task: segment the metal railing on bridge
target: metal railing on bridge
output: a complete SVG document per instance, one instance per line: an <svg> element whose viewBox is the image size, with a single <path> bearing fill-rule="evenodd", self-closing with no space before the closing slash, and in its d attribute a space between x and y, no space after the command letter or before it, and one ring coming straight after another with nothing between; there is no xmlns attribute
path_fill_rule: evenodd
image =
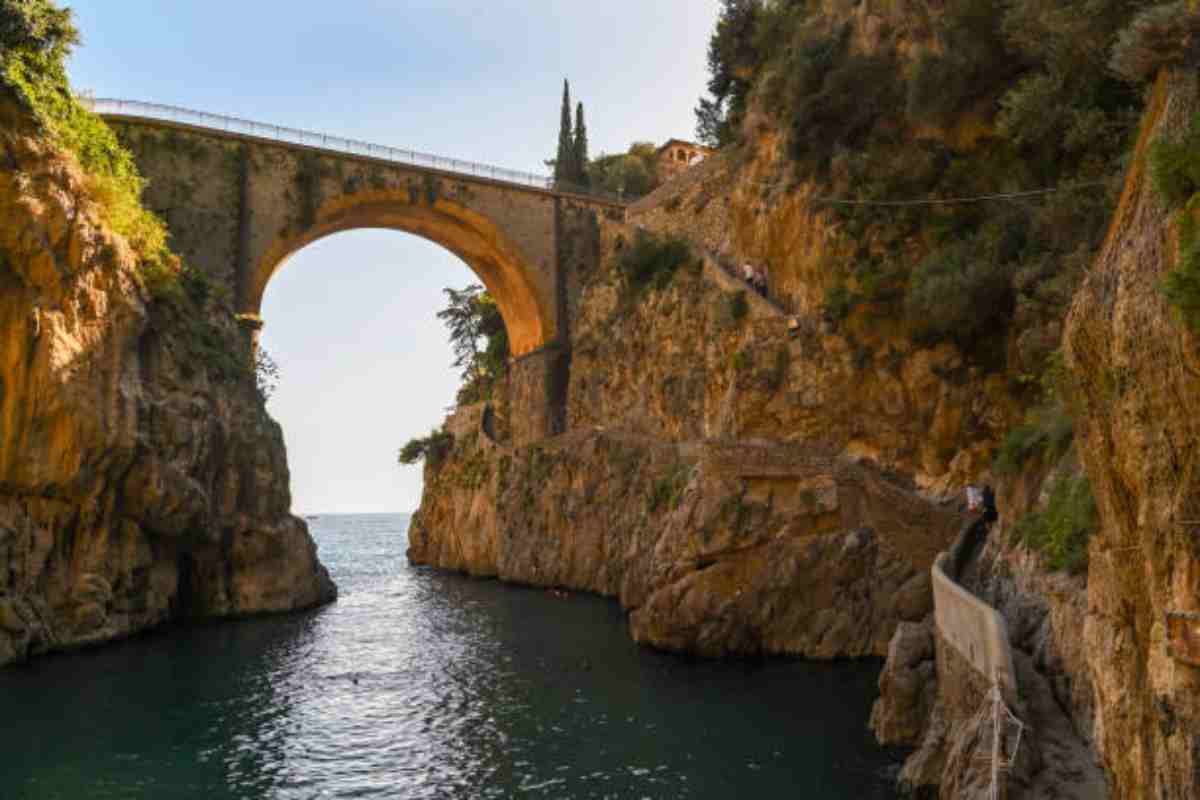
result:
<svg viewBox="0 0 1200 800"><path fill-rule="evenodd" d="M84 105L99 115L139 118L173 122L279 142L318 148L336 152L368 157L410 166L433 168L442 171L485 178L550 191L587 196L623 204L629 201L613 194L555 180L551 177L341 137L210 113L169 105L109 98L94 98L84 95L79 98Z"/></svg>

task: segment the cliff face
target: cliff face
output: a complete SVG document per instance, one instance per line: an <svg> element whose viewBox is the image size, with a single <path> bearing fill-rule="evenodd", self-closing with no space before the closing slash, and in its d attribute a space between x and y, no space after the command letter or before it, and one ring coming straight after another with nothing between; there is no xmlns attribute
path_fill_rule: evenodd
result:
<svg viewBox="0 0 1200 800"><path fill-rule="evenodd" d="M855 317L834 324L822 313L824 283L830 277L820 266L838 254L820 247L838 236L834 222L812 210L803 192L767 198L752 189L780 169L774 138L766 135L752 158L739 165L717 157L629 211L634 226L685 237L717 256L728 269L746 262L770 268L771 298L797 320L801 331L793 346L788 383L778 394L748 393L717 368L742 348L759 360L768 360L770 342L754 329L724 340L707 336L701 324L719 325L723 308L717 298L697 309L647 308L646 320L674 313L674 320L662 321L661 339L643 333L645 322L634 323L625 334L607 324L580 324L574 363L595 377L581 379L581 392L571 394L571 420L594 421L629 408L641 409L642 396L653 398L656 386L679 387L670 370L695 371L698 359L706 368L683 408L658 400L662 413L635 414L634 419L666 417L695 420L693 435L746 437L829 442L843 453L904 475L932 498L946 497L990 467L993 447L1021 413L1006 374L984 371L947 342L927 347L913 341L899 322ZM614 293L592 293L592 319L620 319ZM597 400L587 394L596 380L607 388ZM638 359L645 356L655 365L648 371Z"/></svg>
<svg viewBox="0 0 1200 800"><path fill-rule="evenodd" d="M1200 103L1195 75L1168 71L1156 83L1119 206L1103 247L1076 296L1065 326L1064 348L1075 398L1076 452L1054 465L1033 465L1004 483L1001 524L965 579L971 589L1005 614L1017 657L1026 721L1032 723L1035 763L1026 766L1014 785L1034 798L1057 769L1060 797L1067 782L1079 786L1094 756L1101 764L1108 795L1123 798L1182 798L1200 795L1200 705L1196 700L1200 670L1172 656L1166 628L1168 613L1198 611L1197 552L1192 522L1196 519L1194 457L1198 431L1191 407L1198 373L1196 342L1162 294L1163 277L1178 263L1179 230L1151 184L1147 154L1152 141L1177 139L1191 124ZM931 634L915 627L896 636L881 685L883 700L876 709L875 730L885 741L921 743L904 776L913 785L941 783L944 797L958 776L947 754L968 738L969 709L956 709L952 698L964 682L951 671L931 668L934 648L919 646ZM1047 504L1048 488L1057 476L1087 473L1099 510L1099 528L1090 541L1086 572L1076 575L1048 572L1043 559L1019 543L1014 524L1024 513ZM1099 785L1083 796L1105 796ZM1072 733L1088 747L1070 743Z"/></svg>
<svg viewBox="0 0 1200 800"><path fill-rule="evenodd" d="M566 435L532 448L512 449L483 433L482 407L459 409L448 424L457 444L443 464L427 466L425 496L410 531L411 560L524 583L588 590L614 596L629 610L634 638L660 647L708 654L775 652L815 656L882 655L899 620L920 620L930 609L927 568L962 523L959 516L884 468L921 449L913 432L941 408L978 402L933 374L950 352L882 365L858 364L842 338L811 326L801 335L789 335L788 319L705 257L679 267L667 287L636 292L622 280L618 262L637 237L629 227L604 224L601 267L585 277L575 329ZM858 417L842 408L845 389L854 382L892 388L887 399L860 392L871 412ZM867 453L902 453L886 465L862 457Z"/></svg>
<svg viewBox="0 0 1200 800"><path fill-rule="evenodd" d="M451 424L458 443L444 464L427 467L425 495L411 529L411 560L521 582L586 589L616 596L630 610L633 636L658 646L705 653L782 652L816 656L883 655L899 621L921 619L930 609L928 567L962 524L953 499L960 487L987 469L995 444L1021 413L1008 378L976 367L951 345L919 346L897 324L855 317L833 324L820 313L830 259L837 257L835 222L811 207L812 186L792 191L780 177L788 165L778 135L765 131L739 159L713 158L630 209L628 226L601 224L599 268L582 278L573 306L566 437L530 450L513 450L480 434L479 411L461 410ZM638 289L622 274L621 263L641 231L687 239L696 258L659 285ZM722 268L747 259L771 266L772 303L765 302Z"/></svg>
<svg viewBox="0 0 1200 800"><path fill-rule="evenodd" d="M1021 697L1014 710L1026 726L1023 751L1007 785L1010 797L1199 797L1197 670L1169 654L1165 622L1168 612L1200 612L1193 524L1200 516L1194 483L1196 346L1159 289L1176 260L1180 232L1148 183L1144 154L1152 137L1178 135L1200 106L1194 76L1172 74L1160 80L1108 238L1093 260L1100 225L1073 233L1070 263L1056 251L1045 262L1054 278L1032 293L1015 277L1016 310L994 331L991 361L916 341L903 320L876 313L827 314L831 283L855 256L848 220L814 202L823 189L814 181L788 181L784 137L748 116L749 140L694 169L629 209L630 227L686 238L703 257L703 267L679 270L666 287L633 293L615 265L636 237L628 227L602 227L603 266L584 279L573 329L567 436L525 452L480 437L469 410L459 412L457 446L445 464L427 471L427 490L412 535L412 559L517 581L589 589L621 598L635 638L659 646L702 653L781 652L823 657L888 652L873 726L880 740L917 746L901 777L909 787L949 798L987 796L987 733L978 720L989 683L937 635L929 611L928 565L956 533L955 496L965 484L990 482L998 488L1000 518L961 583L1006 618ZM1000 471L992 468L998 447L1033 404L1049 400L1030 385L1058 370L1051 353L1062 343L1063 441ZM1065 570L1029 532L1029 519L1057 513L1056 486L1090 485L1099 513L1081 533L1083 571ZM744 287L721 268L746 262L769 267L773 307L750 295L743 313L737 295ZM910 270L930 252L926 232L892 244ZM1082 219L1093 220L1105 204L1074 195L1056 200L1067 228L1072 205L1094 205ZM988 139L990 131L965 119L957 128L920 134ZM1072 297L1081 263L1091 264L1064 320L1061 299Z"/></svg>
<svg viewBox="0 0 1200 800"><path fill-rule="evenodd" d="M1175 138L1190 125L1199 105L1195 73L1169 72L1159 77L1121 203L1102 252L1076 298L1068 320L1065 341L1070 365L1083 397L1082 453L1101 510L1102 526L1093 543L1088 580L1088 612L1083 632L1095 695L1097 741L1119 797L1183 798L1200 796L1200 669L1174 660L1167 651L1165 613L1200 611L1200 559L1194 522L1200 518L1196 461L1200 434L1193 404L1200 387L1200 361L1195 341L1166 302L1158 286L1177 260L1177 232L1150 183L1146 160L1147 147L1156 137Z"/></svg>
<svg viewBox="0 0 1200 800"><path fill-rule="evenodd" d="M7 103L0 107L0 140L5 158L0 174L0 389L0 583L0 665L40 653L123 637L173 619L291 610L330 600L336 594L302 521L292 516L281 430L265 414L250 371L230 368L249 356L232 317L211 300L185 309L150 297L135 256L124 240L109 231L93 185L72 160L48 144L20 110Z"/></svg>
<svg viewBox="0 0 1200 800"><path fill-rule="evenodd" d="M1056 481L1077 478L1083 470L1073 449L1060 458L1030 463L1021 474L1001 478L998 505L1002 513L982 547L957 580L971 593L1002 613L1007 626L1016 673L1018 696L1012 710L1024 726L1016 765L1002 776L1010 797L1102 798L1109 796L1095 738L1095 671L1102 668L1103 658L1089 649L1080 635L1088 615L1087 575L1049 569L1044 556L1030 549L1022 540L1017 522L1030 513L1046 511ZM870 725L881 742L916 746L900 775L900 784L914 791L928 791L941 798L985 798L989 796L990 717L980 723L990 683L942 637L931 618L919 624L901 626L891 643Z"/></svg>
<svg viewBox="0 0 1200 800"><path fill-rule="evenodd" d="M802 449L765 445L674 444L625 433L581 430L526 451L505 452L466 433L447 463L430 473L429 489L410 533L411 560L527 584L592 591L616 597L630 611L633 637L655 646L713 656L770 652L824 657L882 654L898 619L921 619L929 610L927 576L909 560L927 534L912 520L912 537L878 535L872 525L901 516L894 505L906 494L871 471L847 465L838 470L828 459Z"/></svg>

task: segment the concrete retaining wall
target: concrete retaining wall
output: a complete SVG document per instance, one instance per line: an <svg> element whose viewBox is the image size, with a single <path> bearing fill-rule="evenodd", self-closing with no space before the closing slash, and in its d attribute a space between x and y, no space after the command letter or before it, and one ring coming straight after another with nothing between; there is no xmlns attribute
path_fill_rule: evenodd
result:
<svg viewBox="0 0 1200 800"><path fill-rule="evenodd" d="M1006 622L998 612L955 582L945 571L949 561L948 554L943 553L932 566L932 580L937 628L943 641L947 642L987 679L994 677L999 684L1009 706L1015 708L1017 703L1017 690L1016 675Z"/></svg>

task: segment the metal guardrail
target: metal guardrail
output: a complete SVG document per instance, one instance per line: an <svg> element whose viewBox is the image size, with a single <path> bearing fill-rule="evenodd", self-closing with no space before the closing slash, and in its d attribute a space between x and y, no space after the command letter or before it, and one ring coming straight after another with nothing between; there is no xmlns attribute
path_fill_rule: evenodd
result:
<svg viewBox="0 0 1200 800"><path fill-rule="evenodd" d="M368 157L411 166L433 168L442 171L485 178L544 190L591 197L622 204L629 202L612 194L577 185L557 182L551 177L351 139L173 106L139 101L81 96L79 100L93 112L102 116L117 116L174 122L279 142L318 148L330 151Z"/></svg>

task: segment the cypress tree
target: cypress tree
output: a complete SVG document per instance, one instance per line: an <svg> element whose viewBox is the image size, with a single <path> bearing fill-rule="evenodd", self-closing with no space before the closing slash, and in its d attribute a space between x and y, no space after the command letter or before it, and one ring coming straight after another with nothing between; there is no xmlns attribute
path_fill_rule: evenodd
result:
<svg viewBox="0 0 1200 800"><path fill-rule="evenodd" d="M568 182L573 179L574 145L572 138L572 125L569 88L568 80L564 79L563 95L558 146L554 167L554 177L555 183Z"/></svg>
<svg viewBox="0 0 1200 800"><path fill-rule="evenodd" d="M587 132L585 120L583 103L579 103L577 109L573 148L573 182L581 186L587 186L589 182L587 168L589 163Z"/></svg>

